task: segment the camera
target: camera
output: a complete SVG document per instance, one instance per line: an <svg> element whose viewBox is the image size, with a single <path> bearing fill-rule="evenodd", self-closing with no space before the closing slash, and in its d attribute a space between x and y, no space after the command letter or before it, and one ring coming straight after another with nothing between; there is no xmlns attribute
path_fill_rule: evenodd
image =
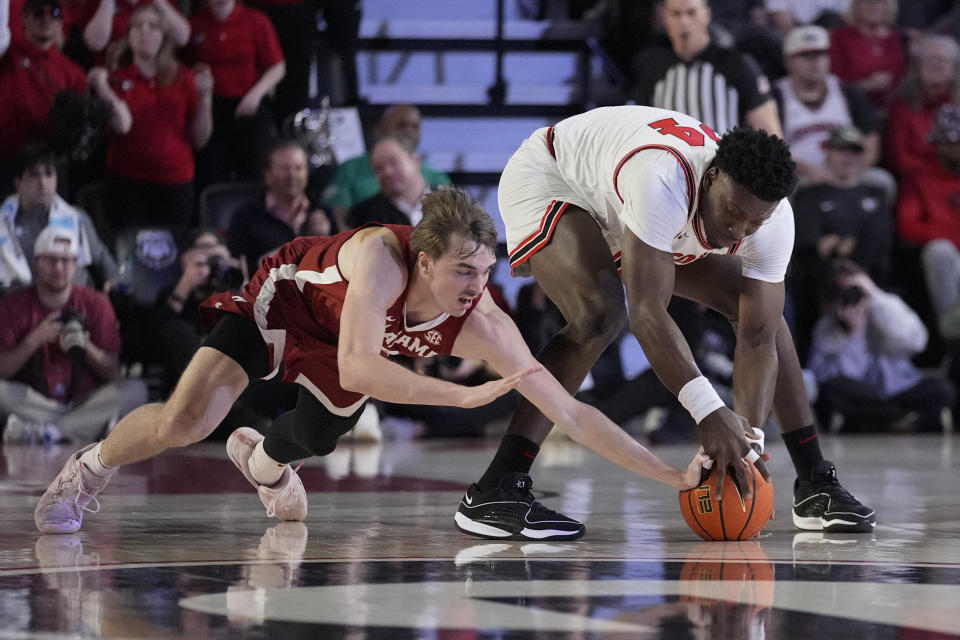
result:
<svg viewBox="0 0 960 640"><path fill-rule="evenodd" d="M60 332L59 341L61 349L72 359L81 358L85 355L87 340L85 333L85 328L86 318L84 314L74 309L66 309L61 312L59 320L63 325Z"/></svg>
<svg viewBox="0 0 960 640"><path fill-rule="evenodd" d="M840 306L845 307L854 306L863 300L865 293L861 287L857 286L845 287L847 288L840 289L837 301Z"/></svg>
<svg viewBox="0 0 960 640"><path fill-rule="evenodd" d="M244 277L243 272L239 268L224 262L223 258L218 255L213 255L208 258L207 263L210 269L209 284L215 290L227 290L232 291L239 290L244 281Z"/></svg>

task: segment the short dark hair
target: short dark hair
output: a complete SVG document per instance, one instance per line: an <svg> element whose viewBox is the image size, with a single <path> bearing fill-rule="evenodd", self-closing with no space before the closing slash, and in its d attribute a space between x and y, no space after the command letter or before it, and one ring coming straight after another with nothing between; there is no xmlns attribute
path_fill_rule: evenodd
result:
<svg viewBox="0 0 960 640"><path fill-rule="evenodd" d="M56 164L58 160L58 156L50 146L44 143L32 143L26 145L19 150L16 156L14 166L15 177L22 178L25 172L31 168L39 166L56 168Z"/></svg>
<svg viewBox="0 0 960 640"><path fill-rule="evenodd" d="M264 157L264 170L270 169L272 162L273 155L278 151L290 148L295 148L301 150L307 157L309 162L309 154L303 144L295 138L281 138L274 141L270 144Z"/></svg>
<svg viewBox="0 0 960 640"><path fill-rule="evenodd" d="M416 226L410 238L412 248L415 257L422 251L432 258L437 259L450 249L452 240L459 239L476 242L478 247L487 247L495 254L497 239L497 232L492 219L479 203L463 190L455 187L439 187L424 198L422 205L423 218Z"/></svg>
<svg viewBox="0 0 960 640"><path fill-rule="evenodd" d="M746 127L738 127L726 133L720 141L713 165L758 198L767 202L776 202L790 195L796 187L797 181L796 165L791 156L789 148L782 139L763 130L757 130Z"/></svg>

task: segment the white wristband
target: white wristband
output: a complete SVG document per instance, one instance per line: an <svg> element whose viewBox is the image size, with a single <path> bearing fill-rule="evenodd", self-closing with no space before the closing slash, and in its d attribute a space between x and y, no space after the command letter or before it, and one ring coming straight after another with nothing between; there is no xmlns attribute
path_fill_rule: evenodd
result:
<svg viewBox="0 0 960 640"><path fill-rule="evenodd" d="M682 405L691 415L698 424L709 414L725 405L707 378L702 375L686 383L679 392L678 399Z"/></svg>

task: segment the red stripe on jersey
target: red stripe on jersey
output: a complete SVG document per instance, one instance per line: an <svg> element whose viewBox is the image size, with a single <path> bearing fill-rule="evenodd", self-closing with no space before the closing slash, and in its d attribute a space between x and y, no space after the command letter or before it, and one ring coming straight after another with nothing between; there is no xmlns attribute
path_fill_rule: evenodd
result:
<svg viewBox="0 0 960 640"><path fill-rule="evenodd" d="M518 245L509 255L511 267L515 267L522 264L549 242L558 222L568 205L568 203L553 200L550 205L540 224L538 231L532 234Z"/></svg>

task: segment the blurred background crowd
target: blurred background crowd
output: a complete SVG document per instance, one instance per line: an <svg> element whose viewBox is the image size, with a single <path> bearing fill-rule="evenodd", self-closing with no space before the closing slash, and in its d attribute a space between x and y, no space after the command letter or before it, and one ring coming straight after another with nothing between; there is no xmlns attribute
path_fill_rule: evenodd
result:
<svg viewBox="0 0 960 640"><path fill-rule="evenodd" d="M761 127L786 139L802 179L793 197L797 242L787 280L786 316L797 343L821 427L835 432L950 430L960 371L960 18L960 3L947 0L661 0L498 0L490 3L449 3L424 16L417 12L432 4L341 0L0 0L0 265L0 418L4 443L87 442L102 436L127 410L167 394L204 336L197 305L212 292L239 289L264 256L298 235L328 235L370 222L417 224L423 195L443 184L467 186L487 205L506 157L534 129L595 105L634 103L685 111L721 133L737 126ZM580 395L639 437L655 442L693 440L693 423L652 372L628 334L598 361ZM509 415L516 400L509 396L479 410L371 405L355 437L490 435ZM722 391L731 384L733 333L719 315L677 299L670 308L704 371ZM490 290L513 317L535 354L564 321L533 280L510 281L499 268ZM296 392L281 382L254 383L214 437L241 425L261 426L295 403ZM563 98L524 90L507 58L510 51L572 52L574 61L555 79ZM494 376L482 363L445 358L408 364L422 373L471 384ZM465 50L497 63L478 96L465 89ZM502 153L436 153L436 139L467 139L475 149L498 139Z"/></svg>

